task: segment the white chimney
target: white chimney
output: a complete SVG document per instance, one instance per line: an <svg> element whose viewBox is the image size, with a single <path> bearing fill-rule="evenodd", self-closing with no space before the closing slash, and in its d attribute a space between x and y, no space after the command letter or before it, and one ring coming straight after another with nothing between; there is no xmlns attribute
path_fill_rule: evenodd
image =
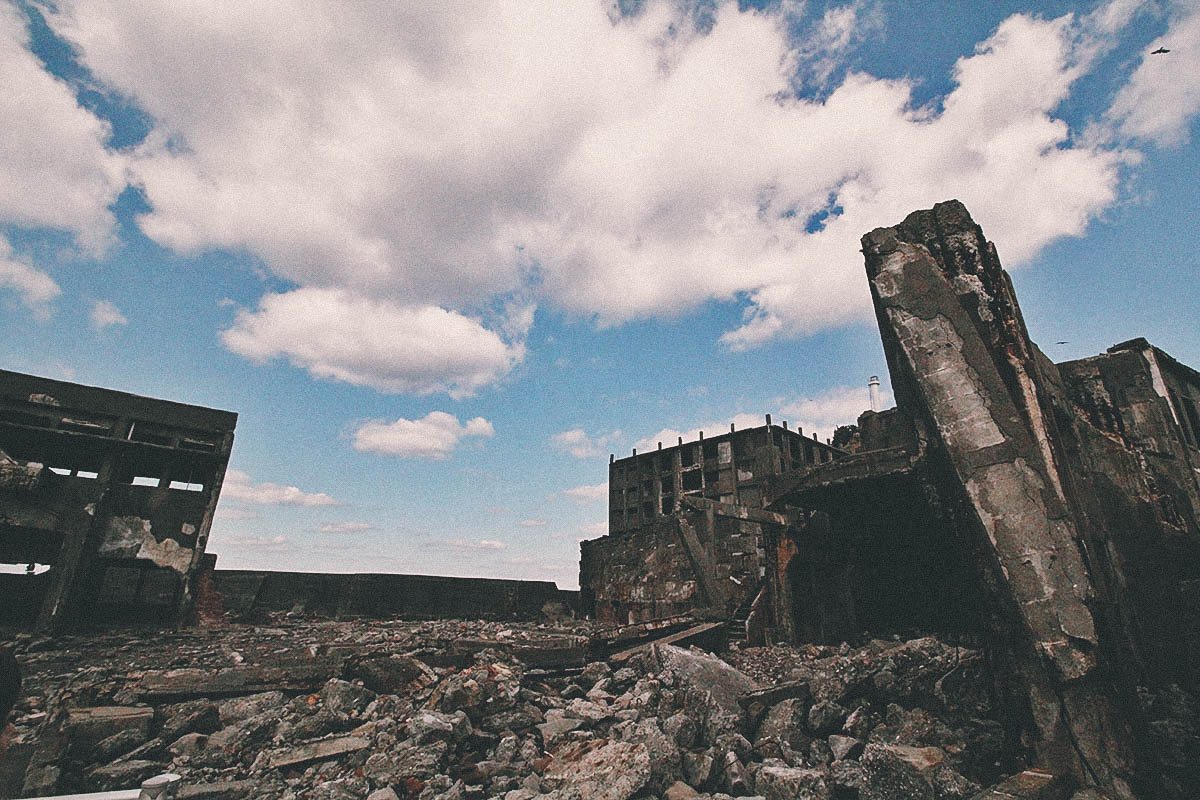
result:
<svg viewBox="0 0 1200 800"><path fill-rule="evenodd" d="M868 383L870 398L870 411L877 412L881 411L880 404L879 390L880 382L878 376L871 376Z"/></svg>

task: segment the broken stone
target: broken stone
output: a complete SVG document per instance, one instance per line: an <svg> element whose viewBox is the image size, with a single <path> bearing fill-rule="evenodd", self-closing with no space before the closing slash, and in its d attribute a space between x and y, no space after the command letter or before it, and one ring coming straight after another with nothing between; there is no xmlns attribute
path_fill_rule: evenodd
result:
<svg viewBox="0 0 1200 800"><path fill-rule="evenodd" d="M97 762L109 762L128 753L146 742L147 738L144 730L139 728L128 728L102 740L97 744L88 758Z"/></svg>
<svg viewBox="0 0 1200 800"><path fill-rule="evenodd" d="M816 702L809 711L807 721L809 729L818 736L825 736L841 730L847 715L846 709L836 703L826 700Z"/></svg>
<svg viewBox="0 0 1200 800"><path fill-rule="evenodd" d="M157 735L164 740L170 742L185 734L195 732L205 734L209 734L221 727L221 719L218 706L209 700L199 699L166 707L163 711L164 719Z"/></svg>
<svg viewBox="0 0 1200 800"><path fill-rule="evenodd" d="M935 800L934 789L913 761L927 767L932 766L926 758L908 751L903 756L892 746L873 744L867 745L859 761L863 768L864 782L860 795L863 800ZM917 748L905 748L909 751Z"/></svg>
<svg viewBox="0 0 1200 800"><path fill-rule="evenodd" d="M320 697L325 708L334 714L358 715L377 695L369 689L337 678L332 678L323 685L320 692Z"/></svg>
<svg viewBox="0 0 1200 800"><path fill-rule="evenodd" d="M699 793L689 785L681 781L675 781L663 794L663 800L690 800L699 797Z"/></svg>
<svg viewBox="0 0 1200 800"><path fill-rule="evenodd" d="M832 795L824 780L824 774L821 770L801 769L784 766L762 766L756 773L755 790L767 800L829 800Z"/></svg>
<svg viewBox="0 0 1200 800"><path fill-rule="evenodd" d="M69 736L74 746L81 749L86 749L115 734L125 730L137 730L145 741L154 717L154 709L150 707L107 706L76 708L69 711L66 724Z"/></svg>
<svg viewBox="0 0 1200 800"><path fill-rule="evenodd" d="M168 750L172 755L183 758L189 758L195 756L203 750L208 740L208 736L200 733L186 733L168 746Z"/></svg>
<svg viewBox="0 0 1200 800"><path fill-rule="evenodd" d="M653 755L642 743L596 740L569 747L556 754L554 760L543 775L543 780L564 800L628 800L648 785L652 776L651 761Z"/></svg>
<svg viewBox="0 0 1200 800"><path fill-rule="evenodd" d="M834 760L841 760L847 758L854 758L862 751L863 743L857 738L833 734L828 737L828 744Z"/></svg>
<svg viewBox="0 0 1200 800"><path fill-rule="evenodd" d="M166 765L159 762L140 760L118 760L108 765L93 768L88 774L90 779L103 789L117 789L140 785L142 781L166 771Z"/></svg>
<svg viewBox="0 0 1200 800"><path fill-rule="evenodd" d="M437 677L430 668L418 659L404 654L391 654L357 660L346 669L349 678L361 680L364 686L374 692L394 694L406 691L411 683L420 678L432 683Z"/></svg>
<svg viewBox="0 0 1200 800"><path fill-rule="evenodd" d="M545 714L546 721L536 726L541 735L545 747L548 751L553 748L563 735L579 728L583 723L582 719L567 717L561 709L552 709Z"/></svg>
<svg viewBox="0 0 1200 800"><path fill-rule="evenodd" d="M371 744L364 738L353 736L346 736L307 743L296 747L273 751L268 757L268 767L275 768L293 766L314 761L332 758L365 749Z"/></svg>
<svg viewBox="0 0 1200 800"><path fill-rule="evenodd" d="M287 700L286 696L280 691L270 691L230 699L222 702L219 706L219 719L222 725L230 725L261 714L268 710L282 706Z"/></svg>

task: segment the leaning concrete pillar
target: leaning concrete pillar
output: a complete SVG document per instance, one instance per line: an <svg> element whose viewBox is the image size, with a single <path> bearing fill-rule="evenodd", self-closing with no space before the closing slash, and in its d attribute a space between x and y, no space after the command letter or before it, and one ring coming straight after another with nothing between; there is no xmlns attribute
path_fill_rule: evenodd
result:
<svg viewBox="0 0 1200 800"><path fill-rule="evenodd" d="M1126 781L1132 770L1130 736L1112 711L1112 687L1097 670L1098 638L1089 603L1096 588L1081 556L1079 530L1064 495L1038 397L1034 352L1010 284L992 247L961 203L953 201L911 215L896 227L878 229L862 237L867 273L898 404L912 417L943 480L937 491L961 512L963 528L978 553L1005 648L1011 651L1030 704L1032 746L1046 767L1073 774L1083 784L1104 786L1118 796L1130 794Z"/></svg>

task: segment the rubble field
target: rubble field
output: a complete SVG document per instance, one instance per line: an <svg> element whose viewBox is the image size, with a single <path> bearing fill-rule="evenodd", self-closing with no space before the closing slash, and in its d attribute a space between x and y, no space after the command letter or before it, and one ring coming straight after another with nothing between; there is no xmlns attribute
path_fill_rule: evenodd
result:
<svg viewBox="0 0 1200 800"><path fill-rule="evenodd" d="M17 734L0 770L16 797L134 788L144 779L169 770L183 776L182 798L423 798L504 798L508 800L743 797L884 800L956 800L999 796L985 789L1007 779L1033 785L1028 797L1055 797L1050 776L1024 769L989 694L987 665L979 652L928 638L868 641L860 646L737 648L721 656L656 642L600 661L588 623L507 623L475 621L320 621L281 614L269 623L153 633L115 632L85 637L17 638L16 651L25 673L24 696L14 715Z"/></svg>

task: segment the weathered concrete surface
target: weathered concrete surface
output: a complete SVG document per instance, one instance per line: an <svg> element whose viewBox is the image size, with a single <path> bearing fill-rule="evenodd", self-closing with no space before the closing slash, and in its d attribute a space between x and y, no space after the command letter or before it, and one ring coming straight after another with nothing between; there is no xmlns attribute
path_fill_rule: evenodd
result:
<svg viewBox="0 0 1200 800"><path fill-rule="evenodd" d="M778 515L759 515L760 521L724 514L736 506L716 503L699 508L683 507L676 516L665 517L634 530L581 543L580 580L582 609L601 622L623 624L670 617L703 609L716 609L725 614L752 600L757 591L762 560L759 553L762 528Z"/></svg>
<svg viewBox="0 0 1200 800"><path fill-rule="evenodd" d="M44 575L0 575L0 624L59 632L100 622L177 623L188 621L213 516L233 442L237 414L0 370L0 563L48 565Z"/></svg>
<svg viewBox="0 0 1200 800"><path fill-rule="evenodd" d="M553 581L540 581L396 574L351 574L217 569L212 574L212 586L225 610L235 615L251 615L293 610L329 616L346 616L432 618L534 619L548 611L547 604L559 606L561 613L570 613L577 604L578 592L559 589Z"/></svg>
<svg viewBox="0 0 1200 800"><path fill-rule="evenodd" d="M960 203L950 202L909 216L900 226L873 231L862 238L868 277L899 406L908 412L946 478L940 490L961 509L960 523L972 537L993 595L999 634L1006 644L1028 703L1035 752L1051 769L1126 796L1134 770L1132 737L1114 705L1114 684L1097 671L1099 639L1091 602L1108 591L1105 577L1084 565L1085 533L1063 483L1049 410L1042 406L1043 387L1036 349L1030 342L1013 291L994 250Z"/></svg>

